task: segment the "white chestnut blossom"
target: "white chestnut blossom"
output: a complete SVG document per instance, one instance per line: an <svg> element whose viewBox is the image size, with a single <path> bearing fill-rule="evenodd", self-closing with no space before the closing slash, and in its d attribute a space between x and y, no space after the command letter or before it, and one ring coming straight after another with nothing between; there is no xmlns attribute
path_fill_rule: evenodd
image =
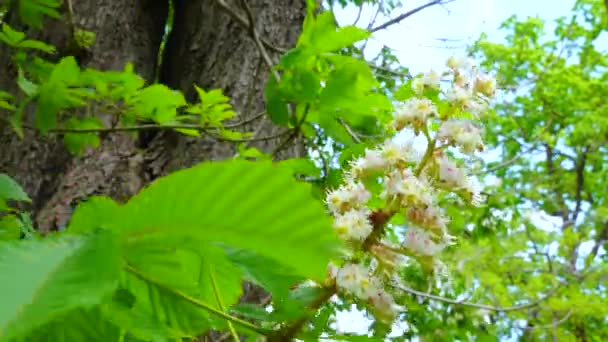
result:
<svg viewBox="0 0 608 342"><path fill-rule="evenodd" d="M459 146L461 152L467 154L471 155L476 151L483 151L484 146L481 136L481 130L472 124L471 122L458 120L450 120L443 122L438 131L437 136L438 140L449 144Z"/></svg>
<svg viewBox="0 0 608 342"><path fill-rule="evenodd" d="M387 164L387 160L383 157L382 152L375 149L365 149L365 156L357 158L352 161L350 166L351 168L351 174L355 177L360 177L364 176L370 172L383 170Z"/></svg>
<svg viewBox="0 0 608 342"><path fill-rule="evenodd" d="M399 143L392 137L375 147L366 149L364 154L350 162L343 185L327 193L325 201L333 217L333 229L352 251L346 255L342 268L333 264L328 265L325 287L355 296L358 302L367 304L369 310L380 322L391 323L403 308L397 305L387 286L390 281L400 282L399 270L410 258L428 261L438 265L438 255L448 246L453 244L455 238L448 233L449 220L440 204L438 191L448 191L456 194L470 203L478 206L482 201L481 188L476 179L467 175L466 165L460 167L443 152L442 147L455 146L463 153L471 155L483 149L482 131L471 122L452 119L463 111L477 116L484 112L496 88L495 81L487 75L480 75L469 59L450 58L447 62L448 70L441 72L431 71L413 80L412 87L416 95L398 106L394 112L390 124L397 132L408 128L416 135L423 131L430 144L423 155L413 148L413 142ZM392 246L391 242L379 240L384 234L384 228L395 214L404 214L407 226L400 246ZM430 89L438 90L440 94L435 100L437 104L423 96ZM443 76L451 78L452 86L445 91L441 89L440 82Z"/></svg>
<svg viewBox="0 0 608 342"><path fill-rule="evenodd" d="M406 169L404 170L396 170L392 172L386 177L384 182L385 188L382 196L390 202L395 198L399 199L401 205L405 207L418 205L425 206L431 205L433 202L433 194L431 186L424 178L416 177L410 169Z"/></svg>
<svg viewBox="0 0 608 342"><path fill-rule="evenodd" d="M416 254L424 256L434 256L441 252L446 246L452 243L452 237L446 234L444 241L436 242L431 234L425 230L410 225L407 229L402 245L405 248Z"/></svg>
<svg viewBox="0 0 608 342"><path fill-rule="evenodd" d="M423 227L434 232L443 233L447 231L447 224L449 223L449 219L445 216L443 212L440 208L433 206L426 207L412 207L407 210L407 217L409 221L414 223L418 226Z"/></svg>
<svg viewBox="0 0 608 342"><path fill-rule="evenodd" d="M426 73L421 77L416 78L412 82L412 89L416 94L421 95L425 89L434 89L438 90L440 87L441 75L442 74L436 71L432 70L430 72Z"/></svg>
<svg viewBox="0 0 608 342"><path fill-rule="evenodd" d="M354 264L350 263L343 266L338 272L336 279L336 285L341 289L356 296L360 299L366 300L372 294L378 291L381 287L380 280L370 275L370 270L366 267L360 264Z"/></svg>
<svg viewBox="0 0 608 342"><path fill-rule="evenodd" d="M328 192L326 198L326 202L330 210L335 214L340 214L352 208L358 208L366 203L370 199L371 195L362 183L351 180L346 184L336 189Z"/></svg>
<svg viewBox="0 0 608 342"><path fill-rule="evenodd" d="M453 87L448 89L445 95L447 100L454 105L458 107L463 109L472 107L474 102L473 93L468 89L464 87Z"/></svg>
<svg viewBox="0 0 608 342"><path fill-rule="evenodd" d="M370 214L369 209L365 208L359 209L352 209L341 215L336 216L334 222L334 229L340 237L346 240L352 240L363 241L372 232L373 228L368 218Z"/></svg>
<svg viewBox="0 0 608 342"><path fill-rule="evenodd" d="M494 96L496 89L496 83L495 79L488 75L482 74L483 75L478 75L475 81L474 87L474 91L487 97L491 97Z"/></svg>
<svg viewBox="0 0 608 342"><path fill-rule="evenodd" d="M452 56L448 58L446 65L449 69L456 70L463 69L467 71L472 69L474 65L474 64L471 59L465 58L461 58L463 57L457 58L453 56Z"/></svg>
<svg viewBox="0 0 608 342"><path fill-rule="evenodd" d="M467 176L464 170L457 167L455 163L444 157L439 160L439 180L447 187L452 189L457 192L462 194L469 202L477 206L484 200L480 194L481 188L474 177Z"/></svg>
<svg viewBox="0 0 608 342"><path fill-rule="evenodd" d="M381 148L381 154L382 158L386 161L387 165L394 167L398 167L402 165L410 163L414 163L418 161L420 157L416 151L413 147L411 143L401 144L396 142L391 139L387 139Z"/></svg>
<svg viewBox="0 0 608 342"><path fill-rule="evenodd" d="M466 186L468 182L468 178L464 170L460 168L458 168L456 164L447 158L445 156L439 160L439 179L442 183L451 188L458 189L462 188Z"/></svg>
<svg viewBox="0 0 608 342"><path fill-rule="evenodd" d="M380 290L371 294L368 298L368 303L370 304L372 313L375 318L383 322L388 323L392 322L400 312L404 311L403 307L397 305L392 295L382 290Z"/></svg>
<svg viewBox="0 0 608 342"><path fill-rule="evenodd" d="M428 118L437 117L437 109L435 105L431 100L424 98L413 98L408 100L396 109L393 118L392 126L397 130L401 130L410 124L414 129L416 133L426 126Z"/></svg>

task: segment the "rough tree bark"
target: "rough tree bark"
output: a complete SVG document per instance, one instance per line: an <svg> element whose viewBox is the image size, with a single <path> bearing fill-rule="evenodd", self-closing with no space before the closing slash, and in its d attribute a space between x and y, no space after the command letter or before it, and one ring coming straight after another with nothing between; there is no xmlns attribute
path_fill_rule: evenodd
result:
<svg viewBox="0 0 608 342"><path fill-rule="evenodd" d="M66 225L75 204L86 197L98 194L109 196L123 202L151 181L174 170L190 166L204 160L214 160L233 157L234 145L204 138L193 138L166 131L141 134L137 140L126 134L113 133L104 136L100 147L77 158L68 153L57 135L44 137L31 130L26 130L26 139L19 139L9 127L0 127L0 171L8 174L18 180L33 199L32 209L37 226L43 231L57 230ZM264 110L263 90L269 70L248 30L218 5L219 0L176 0L175 5L175 25L164 55L160 82L183 91L189 100L196 100L193 83L205 89L220 88L231 98L231 102L239 116L238 121L254 117ZM153 79L158 50L162 39L168 8L167 0L82 0L72 2L74 23L79 27L96 33L97 39L85 58L80 60L82 66L106 70L123 68L126 63L133 62L137 72L149 82ZM256 31L268 41L282 47L293 46L301 28L305 13L305 0L247 0L255 20ZM22 27L30 36L52 42L65 54L70 54L70 27L64 22L47 20L43 33ZM4 45L0 50L0 89L15 92L16 69L10 62L10 52ZM271 136L280 130L264 118L243 126L248 131L255 130L257 136ZM279 157L303 155L303 145L295 140ZM241 0L224 2L243 18L248 18ZM253 144L264 151L270 151L286 137ZM256 300L260 293L247 287L245 299ZM19 27L14 14L9 16L9 22Z"/></svg>

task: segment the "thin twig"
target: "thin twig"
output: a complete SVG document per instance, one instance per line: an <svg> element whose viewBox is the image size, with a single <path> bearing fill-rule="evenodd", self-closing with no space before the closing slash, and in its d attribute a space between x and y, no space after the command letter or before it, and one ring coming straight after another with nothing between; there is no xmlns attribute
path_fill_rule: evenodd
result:
<svg viewBox="0 0 608 342"><path fill-rule="evenodd" d="M360 20L363 8L364 3L362 2L359 6L359 7L356 19L355 20L352 25L355 26L358 22Z"/></svg>
<svg viewBox="0 0 608 342"><path fill-rule="evenodd" d="M525 304L507 307L501 307L456 300L416 290L403 285L390 284L394 288L414 295L450 304L467 306L490 311L503 312L516 311L525 309L536 306L554 295L561 286L561 282L560 285L556 286L552 289L544 296L532 302Z"/></svg>
<svg viewBox="0 0 608 342"><path fill-rule="evenodd" d="M242 121L230 124L224 124L223 127L228 129L235 128L239 127L252 122L263 117L265 114L266 116L266 111L263 111L250 118L243 120Z"/></svg>
<svg viewBox="0 0 608 342"><path fill-rule="evenodd" d="M300 131L301 127L304 123L308 114L309 109L310 105L306 104L305 110L300 120L293 129L290 135L281 143L277 146L276 147L271 154L274 157L284 148L286 147L288 143L295 139L298 134Z"/></svg>
<svg viewBox="0 0 608 342"><path fill-rule="evenodd" d="M450 0L446 1L440 0L434 0L398 16L376 27L369 29L372 33L380 30L385 29L390 26L396 24L409 17L427 8L435 5L446 4L456 0Z"/></svg>
<svg viewBox="0 0 608 342"><path fill-rule="evenodd" d="M179 125L165 125L145 124L143 125L126 126L95 128L84 128L80 129L76 128L57 128L48 130L48 132L60 134L71 133L76 134L99 133L122 132L128 132L152 130L163 130L186 129L195 130L204 134L216 140L221 141L238 143L264 141L276 139L288 134L289 130L278 133L274 135L261 137L240 139L225 138L217 135L210 132L210 128L197 125L189 125L185 124ZM35 130L32 126L22 126L27 129Z"/></svg>
<svg viewBox="0 0 608 342"><path fill-rule="evenodd" d="M357 133L352 130L352 129L343 119L339 118L338 121L345 129L352 138L356 143L360 143L362 142Z"/></svg>
<svg viewBox="0 0 608 342"><path fill-rule="evenodd" d="M554 328L564 323L569 319L573 312L571 308L561 319L552 323L547 325L533 326L527 326L522 329L526 330L549 329L550 329Z"/></svg>
<svg viewBox="0 0 608 342"><path fill-rule="evenodd" d="M394 76L401 77L408 80L412 78L412 74L405 72L401 72L384 67L378 66L370 62L368 62L368 64L371 68L381 72L391 74Z"/></svg>
<svg viewBox="0 0 608 342"><path fill-rule="evenodd" d="M240 0L241 4L246 12L248 19L248 29L263 59L274 76L277 82L281 79L277 71L273 69L274 64L267 51L259 36L255 27L255 20L251 9L247 1L248 0Z"/></svg>
<svg viewBox="0 0 608 342"><path fill-rule="evenodd" d="M244 28L248 29L251 25L248 19L235 11L223 0L215 0L217 4L235 20L239 24ZM275 46L263 38L260 38L261 43L267 48L281 54L286 52L288 49L277 47Z"/></svg>

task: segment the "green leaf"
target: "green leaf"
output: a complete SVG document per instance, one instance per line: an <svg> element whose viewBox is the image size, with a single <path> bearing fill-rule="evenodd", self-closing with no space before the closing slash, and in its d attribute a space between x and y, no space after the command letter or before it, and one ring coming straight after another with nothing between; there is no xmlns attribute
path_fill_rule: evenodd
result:
<svg viewBox="0 0 608 342"><path fill-rule="evenodd" d="M129 331L139 322L145 325L132 332L138 337L146 340L155 338L164 333L169 334L164 338L193 337L212 327L217 328L226 328L225 322L217 316L185 299L182 294L197 300L216 310L223 311L220 307L227 307L237 302L242 290L241 283L241 272L227 257L223 249L204 241L191 239L178 232L172 235L161 231L156 234L135 232L130 232L124 236L125 245L124 262L128 266L121 283L122 288L134 298L134 305L127 307L115 303L106 308L106 317L113 317L112 322ZM121 217L126 214L125 208L120 207L108 198L95 197L77 207L67 231L76 234L108 226L98 217L113 218ZM218 305L218 297L221 301L222 305Z"/></svg>
<svg viewBox="0 0 608 342"><path fill-rule="evenodd" d="M12 111L16 110L16 107L9 103L8 101L4 100L0 100L0 109L4 109L7 110Z"/></svg>
<svg viewBox="0 0 608 342"><path fill-rule="evenodd" d="M266 103L266 109L269 115L271 120L274 124L283 126L287 125L289 121L289 117L288 104L282 97L279 91L278 87L277 82L272 75L268 79L265 91Z"/></svg>
<svg viewBox="0 0 608 342"><path fill-rule="evenodd" d="M21 224L17 216L13 215L7 215L0 218L0 241L7 241L18 240L21 235Z"/></svg>
<svg viewBox="0 0 608 342"><path fill-rule="evenodd" d="M31 202L30 198L16 181L6 174L0 173L0 200L12 200L26 202Z"/></svg>
<svg viewBox="0 0 608 342"><path fill-rule="evenodd" d="M370 37L371 33L366 30L353 26L346 26L336 30L334 15L332 11L326 11L314 18L307 17L303 31L296 46L308 48L318 55L329 52L334 52L346 47L348 47L359 41Z"/></svg>
<svg viewBox="0 0 608 342"><path fill-rule="evenodd" d="M190 113L200 114L200 125L218 126L218 127L222 126L222 121L232 118L237 115L236 114L229 103L229 98L223 94L220 89L213 89L208 92L201 88L195 85L194 87L198 94L200 99L200 103L193 106L187 110Z"/></svg>
<svg viewBox="0 0 608 342"><path fill-rule="evenodd" d="M235 248L225 247L228 257L237 267L243 271L245 279L262 287L273 295L273 299L283 298L287 297L290 287L304 279L294 275L294 270L287 267L272 259L265 257L253 252L245 250L240 250Z"/></svg>
<svg viewBox="0 0 608 342"><path fill-rule="evenodd" d="M119 341L121 333L119 328L104 317L99 306L88 309L75 309L63 315L58 316L52 321L36 329L32 330L16 339L10 340L17 342L49 342L47 341L60 342L89 341ZM133 342L140 341L126 335L125 341Z"/></svg>
<svg viewBox="0 0 608 342"><path fill-rule="evenodd" d="M103 221L98 219L100 217L112 217L120 214L118 204L109 198L100 196L91 196L86 201L79 203L71 218L68 226L66 232L70 234L80 234L94 231L101 228L105 228Z"/></svg>
<svg viewBox="0 0 608 342"><path fill-rule="evenodd" d="M400 86L397 90L394 95L395 99L399 101L404 101L416 95L412 87L412 82L413 81L409 80L407 82Z"/></svg>
<svg viewBox="0 0 608 342"><path fill-rule="evenodd" d="M40 50L51 54L56 52L56 50L54 46L45 43L37 40L24 40L19 43L16 47L21 48L26 48Z"/></svg>
<svg viewBox="0 0 608 342"><path fill-rule="evenodd" d="M35 84L26 78L25 74L22 68L18 68L18 74L17 83L19 87L27 96L31 97L35 96L38 92L39 87Z"/></svg>
<svg viewBox="0 0 608 342"><path fill-rule="evenodd" d="M141 90L139 94L134 98L130 104L134 106L134 111L136 115L142 118L152 120L157 123L161 124L168 123L176 118L177 113L177 109L187 104L183 94L179 91L173 90L162 84L154 84Z"/></svg>
<svg viewBox="0 0 608 342"><path fill-rule="evenodd" d="M158 342L181 338L184 334L174 329L168 327L162 324L155 318L153 314L143 307L143 303L136 301L136 298L127 290L119 288L109 302L103 304L101 308L104 317L97 318L103 320L105 319L118 329L128 332L130 336L146 341L151 341ZM128 297L129 302L125 302L122 297Z"/></svg>
<svg viewBox="0 0 608 342"><path fill-rule="evenodd" d="M19 0L19 12L21 19L25 24L30 25L38 29L42 29L43 19L44 15L57 19L60 18L60 14L58 10L61 4L61 0Z"/></svg>
<svg viewBox="0 0 608 342"><path fill-rule="evenodd" d="M235 159L242 158L240 159L263 160L269 161L273 159L270 155L265 153L254 147L248 147L244 144L237 145L237 150L238 154L235 157Z"/></svg>
<svg viewBox="0 0 608 342"><path fill-rule="evenodd" d="M85 105L87 103L82 99L83 95L79 89L70 87L78 84L80 80L80 69L74 57L63 57L60 62L54 66L48 81L39 87L38 104L36 114L36 126L45 134L48 130L56 127L58 119L57 116L60 110L66 108L71 108Z"/></svg>
<svg viewBox="0 0 608 342"><path fill-rule="evenodd" d="M22 32L14 30L6 24L2 24L2 32L0 32L0 41L4 42L10 46L17 48L34 49L43 51L49 53L56 53L55 47L54 47L43 42L42 41L25 39L26 35Z"/></svg>
<svg viewBox="0 0 608 342"><path fill-rule="evenodd" d="M73 309L91 307L99 303L105 295L111 292L116 286L120 267L118 245L114 236L106 232L82 236L68 236L57 238L48 238L43 241L31 240L0 243L0 291L5 295L0 310L0 336L3 340L19 335L50 321L57 316L68 312Z"/></svg>
<svg viewBox="0 0 608 342"><path fill-rule="evenodd" d="M14 30L8 25L4 23L2 25L2 32L0 32L0 41L4 42L8 45L14 47L16 47L21 41L25 39L25 33L18 31Z"/></svg>
<svg viewBox="0 0 608 342"><path fill-rule="evenodd" d="M300 275L320 281L324 278L327 263L331 257L336 255L339 241L331 228L331 222L322 205L311 198L307 187L295 181L287 170L275 167L269 162L250 162L234 160L225 162L203 163L189 169L180 171L156 182L129 201L124 208L133 215L122 223L131 230L145 230L155 227L162 229L178 226L189 234L195 234L196 238L213 241L240 248L252 250L277 260L297 270ZM165 198L177 198L171 205L167 205Z"/></svg>
<svg viewBox="0 0 608 342"><path fill-rule="evenodd" d="M319 168L315 165L313 161L309 159L299 158L292 158L278 162L278 166L287 168L296 175L316 177L320 177L320 172Z"/></svg>
<svg viewBox="0 0 608 342"><path fill-rule="evenodd" d="M231 314L237 314L242 316L248 319L251 319L268 323L272 321L272 317L270 313L263 308L254 304L244 303L233 305L230 309Z"/></svg>
<svg viewBox="0 0 608 342"><path fill-rule="evenodd" d="M296 181L290 170L275 167L269 162L251 162L239 160L218 162L205 162L191 168L178 171L153 183L120 208L120 214L113 217L98 217L98 223L126 233L141 236L149 234L190 241L213 242L238 248L254 251L263 256L272 258L286 266L295 269L293 274L319 281L324 279L328 260L339 255L342 244L331 228L331 220L322 204L311 197L309 187ZM167 203L168 198L174 199Z"/></svg>
<svg viewBox="0 0 608 342"><path fill-rule="evenodd" d="M212 274L222 290L222 300L231 305L237 301L241 290L241 280L239 271L221 254L212 255L214 249L224 253L215 246L198 244L194 246L187 241L169 241L162 236L139 239L136 243L131 243L125 260L129 266L120 285L135 297L135 305L129 315L133 320L137 317L144 318L164 330L170 331L183 337L194 337L211 328L221 329L226 327L225 322L205 309L185 298L191 298L212 308L218 309L217 301L210 278Z"/></svg>
<svg viewBox="0 0 608 342"><path fill-rule="evenodd" d="M87 147L91 147L95 148L99 147L100 139L97 133L66 133L64 136L64 142L69 151L76 155L81 155ZM88 117L80 119L75 117L72 117L65 122L66 129L76 129L80 130L87 129L95 129L102 128L103 125L100 119L96 117Z"/></svg>

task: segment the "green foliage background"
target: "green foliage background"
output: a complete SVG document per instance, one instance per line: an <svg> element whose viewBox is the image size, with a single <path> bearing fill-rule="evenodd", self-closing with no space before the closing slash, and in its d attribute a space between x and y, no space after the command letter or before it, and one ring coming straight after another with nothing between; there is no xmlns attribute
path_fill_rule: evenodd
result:
<svg viewBox="0 0 608 342"><path fill-rule="evenodd" d="M0 341L74 341L97 340L164 341L170 339L193 338L210 329L227 330L252 336L270 335L302 317L313 317L299 336L310 341L329 335L344 340L383 340L391 329L374 323L368 336L350 336L334 331L335 312L351 306L343 301L326 303L312 313L306 307L321 295L318 288L292 288L306 279L323 282L328 261L338 256L342 247L321 202L325 190L337 186L344 166L366 148L385 139L394 103L410 96L407 71L387 48L372 62L362 59L360 42L370 38L372 33L354 26L337 27L331 10L314 15L312 4L297 45L282 56L265 88L267 113L274 123L303 132L310 152L309 158L272 163L272 156L241 145L235 160L202 164L162 177L122 206L105 197L92 197L77 208L66 231L42 238L36 232L27 213L17 210L16 203L31 200L9 175L0 174L0 294ZM525 340L603 341L608 339L605 247L608 240L608 72L608 55L594 44L608 26L608 17L602 1L578 0L569 16L558 19L555 32L547 33L542 19L510 17L502 26L507 35L505 43L490 42L483 34L469 50L472 56L497 77L501 94L491 115L484 118L487 144L499 151L501 160L481 165L478 175L496 177L500 182L486 185L487 201L481 208L464 210L445 204L452 221L450 231L460 239L443 257L450 279L435 284L423 265L412 261L403 267L400 276L412 291L400 293L398 301L408 309L398 319L409 327L395 341L416 337L426 340L497 340L515 335ZM99 133L111 131L87 105L92 102L118 119L120 129L136 133L148 125L245 144L252 134L236 132L223 123L237 115L221 90L196 88L200 102L188 103L182 93L161 84L146 84L129 64L121 71L81 69L73 56L64 56L54 64L43 56L55 53L55 48L3 23L0 42L11 46L18 72L19 95L0 91L0 108L2 119L21 137L24 129L35 129L44 134L64 133L64 143L74 155L99 145ZM61 19L58 0L18 0L21 22L42 29L42 17ZM237 304L243 279L260 285L272 294L272 313L253 305ZM35 128L23 123L24 108L35 103ZM539 211L554 218L555 226L548 230ZM391 0L385 8L388 14L399 6ZM331 6L346 5L346 1L331 2Z"/></svg>

